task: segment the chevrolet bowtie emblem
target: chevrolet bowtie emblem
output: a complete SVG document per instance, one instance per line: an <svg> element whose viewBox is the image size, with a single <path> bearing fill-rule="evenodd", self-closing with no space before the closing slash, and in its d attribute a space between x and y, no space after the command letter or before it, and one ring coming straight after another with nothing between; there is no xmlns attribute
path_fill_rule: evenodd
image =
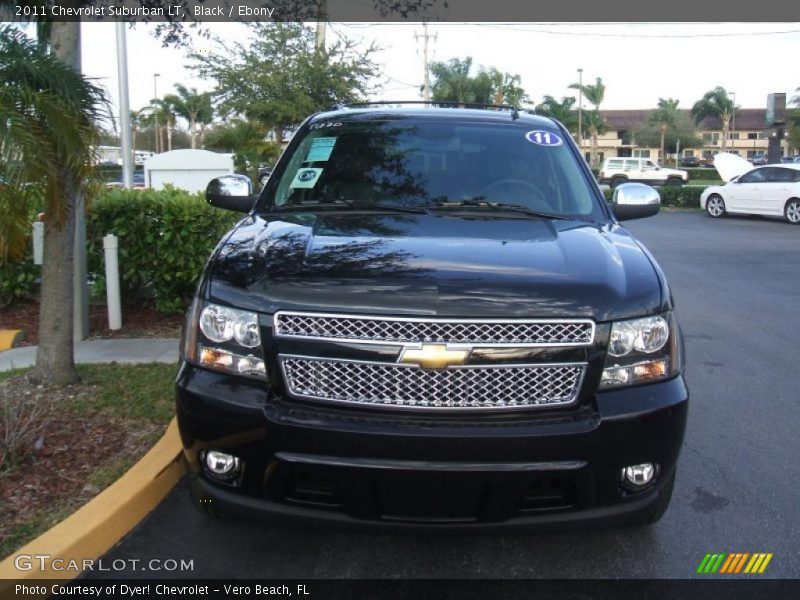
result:
<svg viewBox="0 0 800 600"><path fill-rule="evenodd" d="M407 364L416 364L426 369L442 369L452 365L461 365L465 363L470 351L467 349L450 349L444 344L424 344L419 348L405 348L399 357L399 362Z"/></svg>

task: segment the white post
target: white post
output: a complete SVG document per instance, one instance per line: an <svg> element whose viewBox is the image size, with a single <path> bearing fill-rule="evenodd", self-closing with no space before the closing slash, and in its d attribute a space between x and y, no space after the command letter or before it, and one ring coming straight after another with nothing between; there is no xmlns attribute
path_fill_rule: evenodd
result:
<svg viewBox="0 0 800 600"><path fill-rule="evenodd" d="M109 329L114 330L120 329L122 325L121 316L120 294L118 260L118 237L112 234L109 234L103 237L103 242L105 254L105 267L108 311Z"/></svg>
<svg viewBox="0 0 800 600"><path fill-rule="evenodd" d="M32 225L33 254L34 260L34 264L39 265L43 265L43 251L44 229L44 223L41 221L35 221Z"/></svg>

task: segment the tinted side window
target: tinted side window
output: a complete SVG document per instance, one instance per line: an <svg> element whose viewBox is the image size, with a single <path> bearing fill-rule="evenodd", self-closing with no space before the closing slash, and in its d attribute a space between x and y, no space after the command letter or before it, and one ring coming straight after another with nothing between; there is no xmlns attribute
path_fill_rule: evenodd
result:
<svg viewBox="0 0 800 600"><path fill-rule="evenodd" d="M789 169L773 167L764 170L768 171L767 178L768 182L781 183L789 183L795 180L796 171Z"/></svg>
<svg viewBox="0 0 800 600"><path fill-rule="evenodd" d="M623 166L623 161L621 160L609 160L607 163L607 168L610 169L621 169Z"/></svg>
<svg viewBox="0 0 800 600"><path fill-rule="evenodd" d="M742 176L739 180L740 183L758 183L766 181L766 169L756 169L749 172Z"/></svg>

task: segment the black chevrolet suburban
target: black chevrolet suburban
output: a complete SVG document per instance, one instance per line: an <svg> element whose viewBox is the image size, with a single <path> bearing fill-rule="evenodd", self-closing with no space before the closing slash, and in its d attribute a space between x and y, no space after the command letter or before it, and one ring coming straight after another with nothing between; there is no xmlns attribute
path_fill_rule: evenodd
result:
<svg viewBox="0 0 800 600"><path fill-rule="evenodd" d="M301 125L257 198L247 177L232 175L212 180L205 196L212 205L247 213L216 247L202 275L185 325L177 387L177 414L195 505L211 515L300 517L343 523L393 526L485 528L503 526L562 530L569 527L649 524L659 519L669 505L687 416L688 394L683 375L683 346L667 280L653 257L618 221L656 214L661 204L657 191L642 184L621 184L608 204L567 130L558 122L514 109L377 105L344 107L311 116Z"/></svg>

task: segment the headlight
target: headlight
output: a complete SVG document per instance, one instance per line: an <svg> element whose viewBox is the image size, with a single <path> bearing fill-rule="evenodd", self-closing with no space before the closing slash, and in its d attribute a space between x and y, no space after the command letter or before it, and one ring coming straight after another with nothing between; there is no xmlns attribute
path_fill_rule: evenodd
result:
<svg viewBox="0 0 800 600"><path fill-rule="evenodd" d="M257 314L250 312L214 304L203 305L199 300L195 300L189 312L184 333L183 352L184 358L191 363L214 370L263 379L266 373L261 346L260 331Z"/></svg>
<svg viewBox="0 0 800 600"><path fill-rule="evenodd" d="M612 327L609 343L609 354L616 357L625 356L634 350L650 354L660 350L667 342L669 335L669 326L666 320L660 316L656 316L628 321L615 322Z"/></svg>
<svg viewBox="0 0 800 600"><path fill-rule="evenodd" d="M260 335L258 327L257 314L211 304L201 310L199 322L200 330L210 341L220 343L235 339L237 343L247 348L252 348L260 345Z"/></svg>
<svg viewBox="0 0 800 600"><path fill-rule="evenodd" d="M677 374L682 367L682 349L678 327L670 313L663 316L655 316L613 323L609 339L608 353L600 384L600 389L605 389L650 382L671 377Z"/></svg>

